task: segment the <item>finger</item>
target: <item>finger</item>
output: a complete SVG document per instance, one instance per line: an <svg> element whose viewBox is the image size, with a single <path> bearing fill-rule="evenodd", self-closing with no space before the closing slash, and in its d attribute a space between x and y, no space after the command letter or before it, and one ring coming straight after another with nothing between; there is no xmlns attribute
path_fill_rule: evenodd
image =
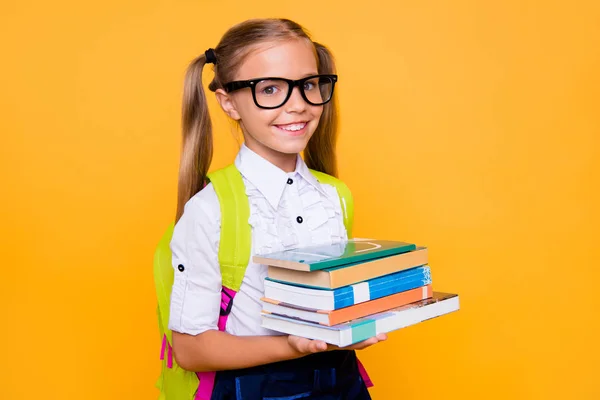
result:
<svg viewBox="0 0 600 400"><path fill-rule="evenodd" d="M310 345L310 341L304 338L299 337L295 336L290 336L290 340L291 340L295 348L301 353L307 353L311 352Z"/></svg>
<svg viewBox="0 0 600 400"><path fill-rule="evenodd" d="M301 353L309 353L310 351L310 342L308 342L304 340L299 340L298 344L298 348Z"/></svg>
<svg viewBox="0 0 600 400"><path fill-rule="evenodd" d="M313 353L319 352L327 350L327 345L324 341L314 340L311 343Z"/></svg>
<svg viewBox="0 0 600 400"><path fill-rule="evenodd" d="M374 344L378 342L378 341L377 337L372 337L362 342L361 344L365 346L369 346Z"/></svg>
<svg viewBox="0 0 600 400"><path fill-rule="evenodd" d="M352 349L356 350L360 350L368 347L378 342L378 338L377 337L373 337L366 340L355 344L350 347Z"/></svg>
<svg viewBox="0 0 600 400"><path fill-rule="evenodd" d="M374 337L372 337L360 343L366 346L370 346L379 342L387 340L387 334L383 333L379 333L381 334L378 334Z"/></svg>

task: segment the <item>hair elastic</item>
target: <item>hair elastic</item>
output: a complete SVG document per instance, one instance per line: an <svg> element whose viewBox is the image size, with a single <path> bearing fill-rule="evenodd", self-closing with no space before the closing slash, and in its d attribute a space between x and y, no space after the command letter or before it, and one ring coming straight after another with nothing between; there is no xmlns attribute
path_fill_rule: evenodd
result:
<svg viewBox="0 0 600 400"><path fill-rule="evenodd" d="M205 51L206 64L207 63L216 64L217 60L215 51L211 48Z"/></svg>

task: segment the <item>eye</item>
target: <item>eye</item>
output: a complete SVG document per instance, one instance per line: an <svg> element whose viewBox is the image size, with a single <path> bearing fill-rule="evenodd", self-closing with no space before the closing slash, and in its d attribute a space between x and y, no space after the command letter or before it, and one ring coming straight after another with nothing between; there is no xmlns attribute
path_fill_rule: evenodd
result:
<svg viewBox="0 0 600 400"><path fill-rule="evenodd" d="M309 91L315 89L317 85L316 79L312 79L310 80L305 82L304 85L304 89L305 91Z"/></svg>
<svg viewBox="0 0 600 400"><path fill-rule="evenodd" d="M271 79L273 80L266 80L259 82L256 86L256 93L262 96L272 96L281 95L283 86L285 83L277 80Z"/></svg>
<svg viewBox="0 0 600 400"><path fill-rule="evenodd" d="M271 86L267 86L261 89L261 93L267 95L272 95L277 93L279 89L276 86L272 85Z"/></svg>

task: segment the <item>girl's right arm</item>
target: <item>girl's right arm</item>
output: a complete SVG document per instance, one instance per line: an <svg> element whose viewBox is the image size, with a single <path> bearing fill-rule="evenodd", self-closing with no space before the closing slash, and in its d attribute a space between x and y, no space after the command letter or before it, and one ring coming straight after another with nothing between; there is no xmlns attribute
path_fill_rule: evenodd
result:
<svg viewBox="0 0 600 400"><path fill-rule="evenodd" d="M178 365L187 370L198 372L205 371L214 371L244 368L301 357L308 352L319 351L318 343L314 342L304 348L302 353L290 343L287 336L237 336L216 330L209 330L195 336L173 332L173 347L175 359Z"/></svg>
<svg viewBox="0 0 600 400"><path fill-rule="evenodd" d="M298 358L308 354L322 351L339 349L338 347L329 345L321 341L307 339L294 336L236 336L216 330L210 330L195 336L173 332L173 348L176 361L178 365L187 370L197 372L245 368L275 362ZM359 350L388 339L384 333L344 349Z"/></svg>

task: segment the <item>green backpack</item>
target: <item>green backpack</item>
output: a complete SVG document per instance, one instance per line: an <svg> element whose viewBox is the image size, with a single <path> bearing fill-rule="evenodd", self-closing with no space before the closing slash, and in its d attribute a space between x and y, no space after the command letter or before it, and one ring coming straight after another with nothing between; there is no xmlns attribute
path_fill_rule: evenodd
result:
<svg viewBox="0 0 600 400"><path fill-rule="evenodd" d="M235 165L231 165L208 174L208 179L212 184L219 200L221 212L221 223L220 242L218 255L222 277L222 299L218 327L223 332L236 294L239 290L250 258L251 240L251 228L248 222L250 214L249 205L242 177ZM214 384L215 372L190 372L179 367L174 360L172 353L172 333L168 328L171 290L174 279L170 246L174 225L172 224L163 235L156 249L154 257L154 279L158 305L157 310L159 330L162 344L160 357L162 361L161 374L156 384L160 392L159 400L210 400ZM340 200L344 222L349 238L352 238L353 210L353 201L351 193L346 185L338 179L318 171L310 170L320 183L333 185L337 190ZM373 386L359 360L359 367L367 386Z"/></svg>

